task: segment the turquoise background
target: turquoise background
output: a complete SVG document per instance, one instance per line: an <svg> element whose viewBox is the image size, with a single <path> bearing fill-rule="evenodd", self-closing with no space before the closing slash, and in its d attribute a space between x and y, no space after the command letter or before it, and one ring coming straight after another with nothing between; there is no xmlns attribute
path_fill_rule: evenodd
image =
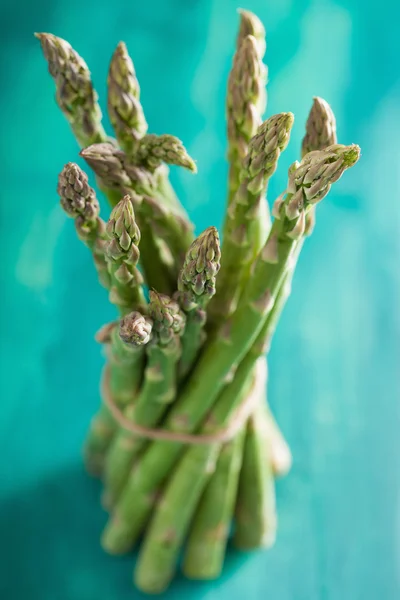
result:
<svg viewBox="0 0 400 600"><path fill-rule="evenodd" d="M110 55L120 38L127 42L142 85L142 97L152 132L178 134L198 162L198 176L173 171L173 180L199 231L209 224L221 225L226 185L224 95L237 27L236 0L77 1L1 2L1 91L0 98L2 165L0 237L2 244L1 284L0 557L0 597L5 600L123 600L142 596L131 588L132 557L117 559L104 555L97 541L106 517L99 505L99 486L82 471L80 451L87 424L98 403L97 388L102 359L93 338L96 329L113 315L104 292L98 287L90 257L59 208L55 191L57 175L65 162L77 159L77 146L53 99L54 90L33 31L50 31L68 39L87 60L104 105L106 72ZM297 116L291 142L270 187L272 200L284 187L288 165L298 156L305 120L314 94L329 100L337 116L340 142L359 142L364 153L358 166L345 175L319 210L317 229L305 248L294 283L294 293L282 320L271 355L270 401L295 454L292 473L277 486L280 522L279 537L274 550L245 556L230 552L223 578L212 584L195 584L178 579L165 597L190 599L359 600L400 598L400 455L399 451L400 363L400 156L399 5L397 1L281 0L274 2L248 0L246 7L257 12L266 25L268 40L266 60L270 69L268 114L290 110Z"/></svg>

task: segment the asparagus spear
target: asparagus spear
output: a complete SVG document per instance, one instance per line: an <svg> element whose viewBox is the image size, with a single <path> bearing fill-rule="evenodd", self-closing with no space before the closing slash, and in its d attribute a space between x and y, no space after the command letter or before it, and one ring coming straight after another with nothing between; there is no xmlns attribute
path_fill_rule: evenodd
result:
<svg viewBox="0 0 400 600"><path fill-rule="evenodd" d="M328 103L321 98L315 97L306 125L306 133L302 145L302 158L310 151L321 150L337 142L336 133L336 123L334 115ZM268 318L269 324L266 342L265 341L266 350L269 351L273 334L287 300L290 294L292 281L298 258L305 240L312 232L315 225L315 210L311 209L306 216L306 226L304 236L297 246L293 260L292 266L285 278L272 311ZM267 435L271 443L271 457L273 469L275 475L285 474L290 467L291 461L290 451L267 405L265 405L265 415Z"/></svg>
<svg viewBox="0 0 400 600"><path fill-rule="evenodd" d="M138 312L132 312L121 319L119 325L112 328L110 335L108 355L109 363L109 386L114 401L120 409L124 409L132 400L141 380L144 358L143 346L149 342L151 327L150 322ZM102 403L98 411L92 420L84 447L84 455L86 467L91 474L99 476L103 473L105 460L109 446L117 429L117 425L111 412L106 404Z"/></svg>
<svg viewBox="0 0 400 600"><path fill-rule="evenodd" d="M248 11L240 11L240 26L236 44L236 52L231 73L228 82L227 105L227 125L229 172L229 182L228 207L232 203L235 194L240 185L240 176L242 161L246 156L250 140L256 133L266 107L267 96L266 92L267 68L262 61L266 49L265 30L260 20L252 13ZM265 198L260 198L253 234L255 255L265 243L270 227L269 209ZM226 237L226 230L228 223L227 218L223 228L223 237Z"/></svg>
<svg viewBox="0 0 400 600"><path fill-rule="evenodd" d="M242 504L236 508L236 518L239 523L239 527L244 533L236 536L236 541L240 541L249 529L249 536L257 536L265 543L274 540L276 527L275 496L273 474L273 458L270 454L268 440L265 434L265 416L261 414L264 404L266 369L261 372L261 379L258 383L260 400L248 423L245 439L245 449L243 457L243 432L223 447L214 473L205 490L193 521L186 549L183 568L186 575L195 579L213 579L219 576L222 569L227 541L235 507L238 479L237 465L244 461L241 469L239 495ZM236 377L244 371L252 375L257 360L264 355L274 322L276 302L256 340L239 367ZM285 454L282 468L288 464L288 455Z"/></svg>
<svg viewBox="0 0 400 600"><path fill-rule="evenodd" d="M106 229L109 240L106 246L106 253L112 285L110 291L110 301L118 307L122 315L129 313L134 309L140 311L146 311L146 302L142 287L143 279L136 266L140 255L138 245L140 241L140 231L135 219L133 207L130 196L126 195L116 206L112 211Z"/></svg>
<svg viewBox="0 0 400 600"><path fill-rule="evenodd" d="M143 386L135 403L127 407L125 415L139 425L150 427L157 425L176 395L176 367L181 351L181 347L179 337L184 329L185 319L177 303L172 301L169 297L150 291L149 315L153 323L153 330L151 342L147 347L148 362L145 370ZM135 457L146 442L144 438L138 437L127 431L121 430L116 437L112 444L107 457L105 472L105 484L106 488L105 503L107 507L111 507L117 499L128 477Z"/></svg>
<svg viewBox="0 0 400 600"><path fill-rule="evenodd" d="M241 20L237 43L237 49L228 83L227 107L228 123L228 158L230 162L228 206L231 204L240 185L240 175L242 162L246 155L250 139L255 134L266 106L266 89L267 69L262 61L266 46L265 41L265 30L259 19L250 11L240 11ZM270 226L269 210L265 198L260 196L258 210L252 224L251 241L256 255L265 242ZM230 460L233 468L237 461L236 457L240 455L241 438L230 442L223 451L223 458L218 462L216 474L209 486L211 491L208 495L211 503L215 500L213 490L218 488L218 483L229 470ZM232 505L236 489L234 476L232 477L231 484L225 487L226 492L224 497L220 499L220 507L225 508L226 520L228 523L232 513L227 507ZM224 227L224 239L229 236L229 210ZM204 561L197 562L200 576L204 576ZM226 545L222 539L218 546L222 551ZM218 515L218 505L212 513ZM202 505L207 506L206 498Z"/></svg>
<svg viewBox="0 0 400 600"><path fill-rule="evenodd" d="M67 215L74 218L77 233L79 237L88 247L91 250L96 268L101 284L109 290L111 283L106 261L105 254L104 240L105 234L105 223L99 216L100 207L94 190L89 186L87 175L74 163L67 163L59 175L57 191L60 197L60 204Z"/></svg>
<svg viewBox="0 0 400 600"><path fill-rule="evenodd" d="M129 319L121 321L120 332L116 327L112 332L109 352L110 368L110 391L117 406L124 407L131 403L141 380L144 357L143 345L148 342L148 326L143 318L138 316L137 311L131 314L132 309L146 310L146 301L143 294L141 276L136 267L139 257L140 232L136 222L130 196L125 196L113 210L106 227L109 240L106 246L106 252L111 280L110 299L119 309L122 316L130 314ZM85 447L86 462L90 471L97 475L102 472L105 456L112 438L118 427L108 407L102 404L90 427Z"/></svg>
<svg viewBox="0 0 400 600"><path fill-rule="evenodd" d="M258 211L260 202L264 197L268 181L276 169L278 160L281 153L287 146L293 121L293 113L282 113L271 117L262 124L250 142L247 156L242 166L241 178L242 182L228 211L225 235L222 247L221 269L219 275L217 293L210 304L209 314L213 324L219 323L233 312L255 255L259 249L257 236L254 236L254 230L258 228L259 216Z"/></svg>
<svg viewBox="0 0 400 600"><path fill-rule="evenodd" d="M256 40L251 34L243 38L239 38L232 68L228 80L227 103L227 128L229 172L229 182L228 205L232 202L235 194L239 188L241 180L242 163L247 154L250 140L256 133L261 121L261 116L265 108L265 98L266 70L260 58L259 49Z"/></svg>
<svg viewBox="0 0 400 600"><path fill-rule="evenodd" d="M133 63L129 55L125 44L120 41L111 60L108 78L108 110L111 122L122 149L136 160L135 156L140 148L140 161L146 159L147 155L145 151L147 143L141 140L147 131L147 125L140 99L140 87L136 75ZM168 169L163 165L157 169L157 188L166 204L188 221L188 217L181 204L177 198L168 178ZM150 136L151 139L157 136Z"/></svg>
<svg viewBox="0 0 400 600"><path fill-rule="evenodd" d="M178 281L178 292L177 296L181 305L187 316L186 327L182 339L182 354L179 366L179 375L181 379L186 376L193 364L204 339L204 328L206 316L205 310L215 291L216 276L219 270L221 256L218 231L215 227L209 227L192 243L186 255L184 264L180 273Z"/></svg>
<svg viewBox="0 0 400 600"><path fill-rule="evenodd" d="M276 515L276 504L274 480L274 476L270 454L269 441L265 434L263 404L259 403L256 412L248 419L242 469L240 476L238 493L235 512L236 524L234 539L235 546L241 549L253 549L259 547L269 547L275 542L277 522ZM211 572L211 576L218 576L223 561L219 560L217 569Z"/></svg>
<svg viewBox="0 0 400 600"><path fill-rule="evenodd" d="M261 437L262 445L255 445L252 430L244 427L235 438L223 446L214 472L206 487L193 519L185 552L183 568L186 575L194 579L213 579L219 576L224 562L225 552L234 511L239 481L239 469L241 481L246 470L246 482L249 486L246 499L253 499L259 488L254 484L258 483L260 475L264 475L262 493L270 498L274 498L274 482L268 457L260 453L260 449L266 450L265 436ZM246 372L248 377L256 380L258 401L255 410L259 411L264 402L266 379L266 364L262 357L265 350L264 342L267 335L268 323L267 318L255 342L241 363L233 381L223 393L227 393L230 388L234 389L237 384L235 379L243 377ZM254 508L258 513L262 512L263 519L258 521L264 536L275 531L275 517L274 502L264 503L262 495L257 498L257 503ZM241 466L244 458L246 462L246 467ZM258 360L258 373L256 368ZM260 512L260 500L262 509ZM251 456L252 462L248 461Z"/></svg>
<svg viewBox="0 0 400 600"><path fill-rule="evenodd" d="M274 528L271 510L274 504L270 486L271 475L266 466L268 459L275 472L285 472L290 465L290 455L280 437L276 438L277 430L271 414L266 405L250 417L241 477L236 510L236 529L234 541L236 546L247 549L256 548L272 541L274 537L273 531L269 531L268 524ZM303 140L302 149L303 158L310 151L322 150L336 142L336 132L334 116L328 104L320 98L315 98L306 126L306 134ZM315 219L315 208L312 208L306 215L304 236L298 243L293 256L292 264L283 282L273 309L268 318L265 345L269 349L276 326L290 293L291 284L298 258L306 236L311 234ZM265 453L270 454L266 459ZM280 453L276 454L277 447ZM265 443L269 438L269 444Z"/></svg>
<svg viewBox="0 0 400 600"><path fill-rule="evenodd" d="M235 312L217 337L208 344L201 356L194 373L167 417L165 428L175 431L190 432L196 430L229 376L233 366L241 361L255 340L270 312L291 259L293 249L304 231L305 213L328 193L331 183L339 179L346 168L351 167L358 159L359 147L335 145L321 152L309 153L296 169L291 169L286 196L278 199L274 206L276 218L267 241L255 262L251 278ZM183 444L158 441L153 443L129 478L112 517L107 524L102 540L104 548L112 553L126 552L143 529L151 510L152 504L150 500L179 456Z"/></svg>
<svg viewBox="0 0 400 600"><path fill-rule="evenodd" d="M132 61L129 56L127 49L124 43L120 41L111 59L108 77L108 111L110 120L121 148L128 153L135 153L137 149L139 140L146 134L148 128L140 100L140 88Z"/></svg>
<svg viewBox="0 0 400 600"><path fill-rule="evenodd" d="M167 587L175 571L178 552L182 543L192 516L206 484L214 471L222 443L193 445L187 450L174 471L158 503L144 539L135 573L135 583L143 591L150 593L160 593ZM201 429L202 434L213 433L222 427L232 416L254 385L255 379L253 372L244 361L238 371L233 383L225 388ZM257 390L251 390L256 394L265 382L260 379L257 382Z"/></svg>
<svg viewBox="0 0 400 600"><path fill-rule="evenodd" d="M40 40L43 52L48 64L49 71L56 84L56 101L69 122L74 133L81 147L106 140L107 136L101 123L102 115L97 94L92 84L89 70L85 62L67 41L48 33L35 33L36 37Z"/></svg>
<svg viewBox="0 0 400 600"><path fill-rule="evenodd" d="M245 429L242 429L233 440L225 444L222 448L219 455L215 470L204 491L194 517L189 533L189 538L185 553L183 569L186 576L195 579L213 579L218 577L221 571L224 560L238 484L240 470L242 465L245 436ZM212 498L213 504L209 504Z"/></svg>

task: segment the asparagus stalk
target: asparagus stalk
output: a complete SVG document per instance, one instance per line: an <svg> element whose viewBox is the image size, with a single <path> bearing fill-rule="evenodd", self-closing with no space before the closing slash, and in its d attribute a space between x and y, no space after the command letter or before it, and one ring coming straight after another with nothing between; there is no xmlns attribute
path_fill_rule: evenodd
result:
<svg viewBox="0 0 400 600"><path fill-rule="evenodd" d="M271 482L271 473L265 464L271 464L274 473L285 473L291 464L290 452L282 439L267 405L262 408L249 419L244 458L236 509L236 531L234 541L236 546L246 549L256 548L272 542L274 538L274 519L272 513L274 505ZM336 130L334 116L328 104L320 98L315 98L306 126L306 132L302 146L303 159L308 152L322 150L336 142ZM268 318L268 326L266 332L265 346L269 349L277 324L290 293L292 280L296 266L305 238L311 234L315 220L315 206L306 215L304 236L299 241L295 250L291 267L285 277L273 308Z"/></svg>
<svg viewBox="0 0 400 600"><path fill-rule="evenodd" d="M108 290L111 286L111 278L109 273L105 256L105 224L99 217L99 205L94 191L88 184L88 177L75 163L67 163L59 175L57 191L60 197L60 203L67 215L74 218L77 232L79 237L92 251L95 264L101 282ZM88 444L87 459L88 468L94 475L99 472L101 460L101 454L99 450L104 442L112 433L111 414L110 416L108 410L103 404L92 423Z"/></svg>
<svg viewBox="0 0 400 600"><path fill-rule="evenodd" d="M56 99L60 108L68 120L78 142L83 147L107 140L107 136L101 123L102 115L97 94L92 84L89 70L85 62L67 41L48 33L35 33L36 37L40 40L43 52L48 64L49 71L56 84Z"/></svg>
<svg viewBox="0 0 400 600"><path fill-rule="evenodd" d="M216 277L219 270L221 256L218 232L215 227L209 227L192 243L186 255L184 264L180 273L178 281L178 292L177 296L181 305L187 316L186 327L182 339L182 354L179 366L179 378L184 378L192 366L204 339L204 328L206 317L205 309L215 292Z"/></svg>
<svg viewBox="0 0 400 600"><path fill-rule="evenodd" d="M129 154L135 153L137 149L139 140L146 134L148 128L140 100L140 88L132 61L129 56L127 49L124 43L120 41L111 59L108 77L108 109L109 117L118 141L122 149Z"/></svg>
<svg viewBox="0 0 400 600"><path fill-rule="evenodd" d="M291 259L293 249L304 231L305 213L328 193L331 183L340 178L341 174L358 160L359 146L345 146L335 145L321 152L309 153L296 169L290 170L287 193L275 203L275 220L266 244L255 262L251 278L235 312L217 337L208 344L201 356L194 373L168 415L165 426L169 430L183 432L195 431L212 405L230 374L232 367L241 361L255 340L270 312ZM128 480L114 512L105 529L102 540L104 548L113 554L127 551L140 533L151 511L152 505L151 499L178 458L182 449L182 444L156 441L150 447Z"/></svg>
<svg viewBox="0 0 400 600"><path fill-rule="evenodd" d="M213 473L221 447L221 443L194 445L187 450L170 478L162 495L159 500L149 527L146 533L135 571L135 583L143 591L149 593L160 593L167 587L175 571L178 553L203 490ZM213 433L222 427L249 393L255 379L252 370L249 371L244 361L231 385L225 388L201 429L201 433ZM258 380L258 387L262 383Z"/></svg>
<svg viewBox="0 0 400 600"><path fill-rule="evenodd" d="M125 315L133 310L146 311L146 301L142 287L143 279L136 266L140 255L138 245L140 241L140 231L135 219L133 207L130 196L126 195L116 206L112 211L106 229L109 240L106 246L106 252L112 285L110 291L110 301L117 306L121 314Z"/></svg>
<svg viewBox="0 0 400 600"><path fill-rule="evenodd" d="M111 331L108 354L109 364L109 380L110 392L116 405L121 409L125 409L132 400L141 380L144 358L143 345L148 343L151 330L149 322L136 311L120 319L119 327L115 326ZM107 405L102 403L99 410L92 420L85 443L84 450L85 463L89 472L98 477L103 473L105 460L109 446L117 429L117 425Z"/></svg>
<svg viewBox="0 0 400 600"><path fill-rule="evenodd" d="M235 196L234 201L228 210L226 228L222 248L221 270L219 276L217 293L210 304L210 316L213 324L221 322L235 310L237 302L255 255L259 249L259 238L253 234L258 227L259 217L258 209L261 201L264 197L269 178L275 172L280 154L287 146L293 121L293 113L282 113L271 117L262 124L250 142L247 156L242 166L241 178L242 182Z"/></svg>
<svg viewBox="0 0 400 600"><path fill-rule="evenodd" d="M110 288L111 281L105 256L104 237L105 239L105 223L99 216L100 207L94 190L89 186L87 175L74 163L67 163L59 175L57 191L60 197L60 204L67 215L74 218L76 229L78 236L87 246L91 250L99 279L102 285L108 289Z"/></svg>
<svg viewBox="0 0 400 600"><path fill-rule="evenodd" d="M147 131L147 124L142 106L140 102L140 87L136 75L134 66L125 44L120 41L111 59L108 78L108 112L117 138L122 149L137 161L136 155L140 149L140 160L144 161L151 152L146 153L147 142L143 139ZM177 198L168 178L168 170L164 165L157 170L157 188L166 204L188 221L188 217L181 204ZM150 139L158 137L150 136Z"/></svg>
<svg viewBox="0 0 400 600"><path fill-rule="evenodd" d="M111 332L111 340L109 352L110 368L110 391L117 406L125 407L132 402L141 380L144 357L143 345L148 342L148 324L138 312L130 313L134 309L146 310L146 301L143 293L141 276L136 267L140 255L138 245L140 241L140 232L135 220L135 216L130 198L126 196L116 205L111 214L106 229L109 240L105 248L111 280L110 299L119 309L122 316L130 314L128 321L122 319L119 332L116 328ZM108 447L118 427L108 407L102 404L90 427L85 447L86 462L90 471L95 474L101 474Z"/></svg>
<svg viewBox="0 0 400 600"><path fill-rule="evenodd" d="M260 20L250 11L240 11L240 26L237 42L237 49L228 83L227 107L228 123L228 157L230 164L228 206L232 204L235 195L240 185L240 176L243 160L247 153L250 139L255 135L266 107L266 89L267 69L262 61L266 46L265 39L265 30ZM236 457L240 454L241 439L237 438L224 448L223 457L218 463L215 476L209 486L210 490L203 502L204 507L208 506L208 496L214 504L214 488L218 489L218 482L224 479L224 474L229 471L230 460L233 468L237 461ZM252 225L251 237L255 256L266 241L270 225L269 211L265 198L260 196L258 210ZM235 496L236 484L233 476L230 484L226 486L226 495L220 499L219 504L211 514L218 514L218 506L225 508L226 522L229 523L232 513L227 507L232 505ZM198 575L203 578L208 564L207 560L199 561L189 559L189 563L198 565ZM229 209L224 228L224 239L229 236ZM222 538L217 547L222 553L222 560L225 543ZM218 569L218 561L213 560L214 569Z"/></svg>
<svg viewBox="0 0 400 600"><path fill-rule="evenodd" d="M236 527L233 541L236 547L247 550L263 546L267 547L272 546L275 540L277 523L276 514L276 504L274 480L274 476L270 454L269 441L265 434L264 419L264 407L261 402L248 420L242 470L241 471L235 513ZM222 562L220 558L217 570L211 572L212 576L218 576Z"/></svg>
<svg viewBox="0 0 400 600"><path fill-rule="evenodd" d="M259 385L260 400L253 414L249 419L246 431L243 457L243 432L230 442L224 446L213 475L206 488L194 518L186 549L183 568L187 576L196 579L213 579L219 576L222 569L229 531L235 508L238 480L236 466L243 461L240 477L239 497L241 504L236 507L236 532L235 540L243 545L247 530L249 530L248 538L257 536L257 541L262 540L265 545L274 541L276 526L275 499L274 483L272 475L276 474L274 468L281 471L288 468L291 459L290 452L282 440L278 440L277 448L285 451L278 456L273 457L269 434L272 429L272 421L268 420L268 435L266 437L264 407L266 369L261 373L262 381ZM258 359L264 355L275 323L276 302L256 340L241 364L238 373L243 369L251 374ZM280 435L279 430L275 427L275 435Z"/></svg>
<svg viewBox="0 0 400 600"><path fill-rule="evenodd" d="M250 140L256 133L261 121L261 116L265 109L266 68L262 63L256 39L251 34L243 38L239 37L237 49L228 81L227 100L227 128L228 146L229 178L228 205L232 202L241 182L242 162L246 157Z"/></svg>
<svg viewBox="0 0 400 600"><path fill-rule="evenodd" d="M266 107L267 96L266 92L267 68L262 61L266 49L265 30L260 20L252 13L248 11L240 11L240 26L236 44L236 52L231 73L228 81L227 104L227 126L229 171L228 200L229 208L240 185L240 175L243 161L246 156L250 140L256 133ZM255 256L265 243L270 227L269 209L265 198L260 198L253 234ZM226 238L227 218L223 228L223 236Z"/></svg>
<svg viewBox="0 0 400 600"><path fill-rule="evenodd" d="M260 491L269 493L270 498L274 496L274 483L271 477L271 468L267 457L259 452L260 448L256 446L257 452L248 452L255 448L252 430L244 426L237 436L223 447L215 471L206 488L194 516L185 552L183 569L187 576L194 579L213 579L219 576L222 569L229 533L235 507L239 480L239 470L241 480L245 471L249 483L248 498L253 499L253 491L260 476L267 470L262 483L267 484L267 477L270 484ZM255 409L258 413L264 402L267 370L265 361L261 359L265 350L264 342L267 335L268 323L267 318L255 342L241 363L233 382L228 388L233 388L238 384L234 381L247 373L248 377L257 378L257 395L259 399ZM263 532L274 527L275 521L274 511L270 514L264 509L264 521L259 521ZM263 504L261 508L270 509L274 504ZM241 468L243 459L246 459L246 466ZM260 512L259 503L254 509ZM262 439L265 450L265 435ZM258 372L255 370L258 360ZM254 466L258 467L255 473ZM256 500L262 500L261 496ZM252 460L249 465L250 456Z"/></svg>
<svg viewBox="0 0 400 600"><path fill-rule="evenodd" d="M150 427L156 426L176 396L176 367L181 351L181 347L179 337L184 329L185 319L177 304L168 297L151 290L150 295L149 316L153 323L153 332L151 342L147 347L148 362L145 370L143 386L134 404L128 406L125 415L141 426ZM132 467L133 460L146 442L144 438L139 437L125 430L121 430L112 443L106 460L105 477L105 505L110 508L118 498Z"/></svg>
<svg viewBox="0 0 400 600"><path fill-rule="evenodd" d="M225 444L221 449L215 471L208 483L195 514L189 533L189 538L185 553L183 569L186 576L193 579L213 579L218 577L221 571L224 560L226 547L230 529L243 457L243 451L245 439L245 429L242 429L233 440Z"/></svg>

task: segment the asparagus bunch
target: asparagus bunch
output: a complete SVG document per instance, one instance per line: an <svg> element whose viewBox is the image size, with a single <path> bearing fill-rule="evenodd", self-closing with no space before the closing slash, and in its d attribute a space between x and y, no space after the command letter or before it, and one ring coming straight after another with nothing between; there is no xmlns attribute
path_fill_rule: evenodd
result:
<svg viewBox="0 0 400 600"><path fill-rule="evenodd" d="M75 222L77 234L91 252L101 282L117 310L117 319L103 327L96 338L104 346L107 359L102 378L103 401L91 424L85 444L87 470L104 480L103 502L110 515L101 539L104 550L115 555L127 552L143 537L134 577L136 585L145 592L160 593L171 583L183 550L183 572L193 579L213 579L221 573L228 543L245 550L273 544L277 530L275 478L289 471L292 455L264 397L268 371L265 356L291 288L294 272L304 242L315 226L315 208L346 169L358 162L359 147L337 144L335 118L327 102L316 97L308 118L299 161L289 168L287 187L272 206L272 225L266 198L268 183L289 140L294 115L283 112L261 121L266 105L265 29L256 16L247 11L241 11L239 32L226 96L229 175L227 208L221 248L217 229L211 225L195 239L192 226L169 182L167 165L177 165L195 173L197 167L180 140L171 135L151 135L140 99L140 87L131 58L121 41L112 56L108 77L108 110L116 141L108 137L101 124L101 112L86 64L67 42L50 34L38 34L56 86L56 97L82 149L80 154L92 169L112 208L107 224L100 218L98 200L87 175L75 163L66 164L59 177L58 190L62 208Z"/></svg>

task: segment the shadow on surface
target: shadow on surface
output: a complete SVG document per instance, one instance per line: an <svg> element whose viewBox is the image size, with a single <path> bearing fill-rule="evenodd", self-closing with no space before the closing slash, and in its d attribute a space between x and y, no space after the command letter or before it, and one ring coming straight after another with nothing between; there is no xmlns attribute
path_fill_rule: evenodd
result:
<svg viewBox="0 0 400 600"><path fill-rule="evenodd" d="M1 536L0 565L0 597L6 600L18 600L23 598L33 600L108 600L112 598L120 600L147 597L133 588L131 582L134 556L112 558L103 552L99 544L99 536L107 517L106 513L100 507L100 486L98 482L88 477L80 464L55 473L50 477L3 500L0 505L0 528ZM174 598L179 597L202 598L207 591L211 591L212 584L201 584L187 581L179 575L168 592L163 597ZM228 556L224 579L243 561L243 557L232 551Z"/></svg>

